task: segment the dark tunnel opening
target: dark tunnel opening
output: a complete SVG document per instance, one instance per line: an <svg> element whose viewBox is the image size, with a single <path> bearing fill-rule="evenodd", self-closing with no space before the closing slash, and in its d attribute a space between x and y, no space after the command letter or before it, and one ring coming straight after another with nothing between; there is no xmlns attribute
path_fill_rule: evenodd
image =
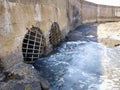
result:
<svg viewBox="0 0 120 90"><path fill-rule="evenodd" d="M50 43L54 46L58 45L60 43L61 37L61 33L60 28L57 22L54 22L51 26L51 28L49 38Z"/></svg>
<svg viewBox="0 0 120 90"><path fill-rule="evenodd" d="M40 58L44 53L45 49L45 39L41 31L38 27L33 27L29 30L28 30L27 34L25 36L23 41L22 50L23 54L24 62L28 63L32 63L36 60Z"/></svg>

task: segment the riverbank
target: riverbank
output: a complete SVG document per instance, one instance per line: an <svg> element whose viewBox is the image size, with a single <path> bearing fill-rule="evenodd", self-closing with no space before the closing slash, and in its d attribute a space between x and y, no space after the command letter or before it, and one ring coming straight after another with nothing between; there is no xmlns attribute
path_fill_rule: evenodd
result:
<svg viewBox="0 0 120 90"><path fill-rule="evenodd" d="M0 74L0 90L50 90L50 87L48 82L42 77L41 76L40 72L37 71L32 65L23 63L18 63L20 64L17 64L8 70L6 71L2 71L4 72Z"/></svg>
<svg viewBox="0 0 120 90"><path fill-rule="evenodd" d="M110 47L112 47L119 46L120 44L120 22L108 22L104 23L97 23L85 24L78 27L74 30L69 33L67 37L67 40L70 41L74 41L78 40L85 41L94 41L100 43L102 43Z"/></svg>

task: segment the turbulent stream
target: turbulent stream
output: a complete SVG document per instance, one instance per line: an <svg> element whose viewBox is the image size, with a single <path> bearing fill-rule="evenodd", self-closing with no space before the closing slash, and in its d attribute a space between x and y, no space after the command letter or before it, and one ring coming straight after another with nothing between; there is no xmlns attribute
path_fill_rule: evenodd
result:
<svg viewBox="0 0 120 90"><path fill-rule="evenodd" d="M35 64L35 66L39 71L43 71L42 72L43 77L47 79L51 86L51 90L120 90L120 47L118 46L119 47L110 48L106 46L99 43L90 41L91 42L83 41L70 41L72 42L67 42L63 43L59 48L58 46L56 53L53 54L47 57L39 59Z"/></svg>

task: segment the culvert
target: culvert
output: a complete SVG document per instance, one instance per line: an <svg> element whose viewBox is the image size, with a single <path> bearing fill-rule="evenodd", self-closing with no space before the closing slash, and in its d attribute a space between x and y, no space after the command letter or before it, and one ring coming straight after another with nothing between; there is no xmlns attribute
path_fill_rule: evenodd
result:
<svg viewBox="0 0 120 90"><path fill-rule="evenodd" d="M49 38L50 43L54 46L58 45L60 41L61 37L61 32L59 26L57 22L54 22L51 26L51 28Z"/></svg>
<svg viewBox="0 0 120 90"><path fill-rule="evenodd" d="M33 27L29 30L28 31L24 38L23 43L22 50L23 54L24 62L28 63L32 63L39 58L44 54L45 46L45 40L43 35L41 31L38 27Z"/></svg>

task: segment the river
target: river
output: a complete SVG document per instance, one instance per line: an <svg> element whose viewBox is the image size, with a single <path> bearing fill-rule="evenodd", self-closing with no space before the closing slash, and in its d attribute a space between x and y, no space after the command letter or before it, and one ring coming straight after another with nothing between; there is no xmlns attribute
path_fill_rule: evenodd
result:
<svg viewBox="0 0 120 90"><path fill-rule="evenodd" d="M35 64L35 66L39 71L43 71L42 72L43 77L47 79L49 81L52 90L120 90L120 47L118 46L119 47L110 48L106 46L96 42L88 41L90 42L84 41L73 41L69 42L66 42L64 43L56 49L56 53L44 58L40 58Z"/></svg>

